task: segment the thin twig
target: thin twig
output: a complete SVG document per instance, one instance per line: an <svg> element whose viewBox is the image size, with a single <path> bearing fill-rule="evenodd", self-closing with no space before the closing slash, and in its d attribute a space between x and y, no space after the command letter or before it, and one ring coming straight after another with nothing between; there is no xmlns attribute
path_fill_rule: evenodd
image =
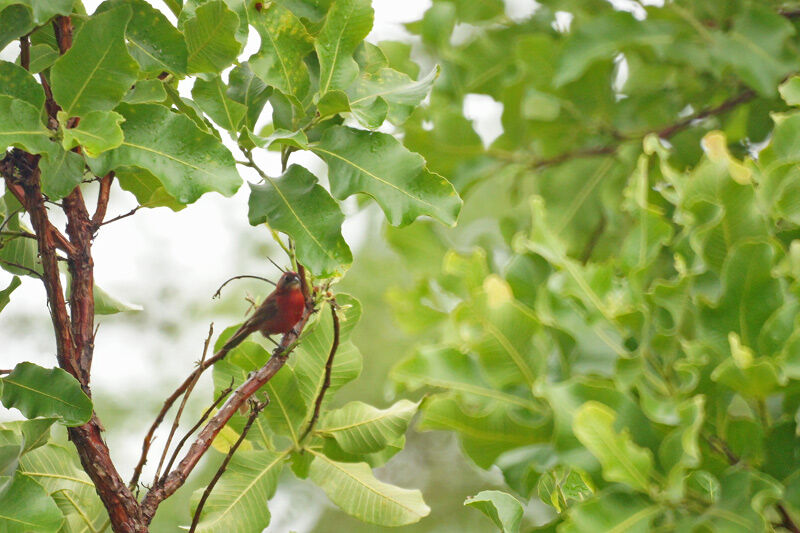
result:
<svg viewBox="0 0 800 533"><path fill-rule="evenodd" d="M117 216L113 218L106 221L101 222L98 226L103 226L133 215L143 206L139 205L128 212Z"/></svg>
<svg viewBox="0 0 800 533"><path fill-rule="evenodd" d="M181 416L187 402L201 374L197 375L185 392L176 414L162 453L158 466L155 473L154 481L154 485L158 482L160 475L161 469L163 465L173 438L179 426ZM208 334L205 340L202 354L199 365L202 365L205 360L213 333L213 323L210 323Z"/></svg>
<svg viewBox="0 0 800 533"><path fill-rule="evenodd" d="M285 269L280 266L273 260L269 257L266 258L277 268L277 269L283 273L287 272L286 271L286 269Z"/></svg>
<svg viewBox="0 0 800 533"><path fill-rule="evenodd" d="M212 405L207 408L195 425L191 427L178 443L175 448L171 457L164 470L165 474L171 471L171 469L180 451L185 443L196 430L206 421L210 414L230 393L233 389L233 378L230 386L222 390L212 404Z"/></svg>
<svg viewBox="0 0 800 533"><path fill-rule="evenodd" d="M9 214L7 214L5 220L1 223L0 224L0 232L3 232L4 229L8 224L13 217L22 211L22 208L18 208L13 211Z"/></svg>
<svg viewBox="0 0 800 533"><path fill-rule="evenodd" d="M221 290L230 282L239 279L247 278L258 279L264 281L273 285L275 287L276 283L266 278L258 276L252 275L239 275L228 279L219 287L212 297L213 299L221 297Z"/></svg>
<svg viewBox="0 0 800 533"><path fill-rule="evenodd" d="M776 508L780 515L781 515L782 521L775 526L777 527L781 527L793 533L800 533L800 528L793 520L782 502L776 503Z"/></svg>
<svg viewBox="0 0 800 533"><path fill-rule="evenodd" d="M0 369L0 374L10 374L13 370L11 369Z"/></svg>
<svg viewBox="0 0 800 533"><path fill-rule="evenodd" d="M249 417L238 439L231 447L223 461L203 493L195 511L189 533L194 533L199 522L202 511L206 502L217 483L223 474L236 451L243 441L262 409L266 406L268 402L262 402L252 401L250 413Z"/></svg>
<svg viewBox="0 0 800 533"><path fill-rule="evenodd" d="M17 237L36 239L36 235L29 232L21 231L0 231L0 236Z"/></svg>
<svg viewBox="0 0 800 533"><path fill-rule="evenodd" d="M31 275L36 277L40 279L44 279L43 278L42 274L33 269L17 263L0 258L0 262L15 268L25 271Z"/></svg>
<svg viewBox="0 0 800 533"><path fill-rule="evenodd" d="M790 19L800 17L800 9L782 9L778 11L778 14L786 18Z"/></svg>
<svg viewBox="0 0 800 533"><path fill-rule="evenodd" d="M322 403L327 390L330 386L330 382L333 360L339 345L340 333L340 325L336 307L335 301L330 301L333 324L333 340L325 368L325 375L323 383L315 402L314 411L309 423L298 442L302 442L311 431L318 419L320 412Z"/></svg>

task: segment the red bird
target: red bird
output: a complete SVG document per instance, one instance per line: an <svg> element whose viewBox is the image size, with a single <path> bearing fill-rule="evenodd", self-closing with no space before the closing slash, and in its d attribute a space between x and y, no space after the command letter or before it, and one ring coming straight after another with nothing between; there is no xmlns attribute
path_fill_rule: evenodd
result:
<svg viewBox="0 0 800 533"><path fill-rule="evenodd" d="M265 336L288 333L297 323L301 319L305 305L305 299L302 292L300 278L296 272L287 271L280 278L275 289L231 337L226 343L223 349L229 350L238 345L253 332L259 331Z"/></svg>

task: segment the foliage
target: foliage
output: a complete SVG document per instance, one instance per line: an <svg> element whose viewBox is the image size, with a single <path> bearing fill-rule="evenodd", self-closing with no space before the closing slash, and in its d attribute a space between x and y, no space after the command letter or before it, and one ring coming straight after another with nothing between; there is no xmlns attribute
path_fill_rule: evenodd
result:
<svg viewBox="0 0 800 533"><path fill-rule="evenodd" d="M60 314L67 315L58 272L48 271L44 249L53 238L62 256L72 319L70 335L79 336L83 304L73 292L91 265L88 244L74 237L74 207L93 181L102 182L97 206L108 202L110 180L115 180L145 208L167 207L177 212L211 191L232 197L242 183L237 165L254 169L264 182L251 184L249 221L256 227L266 223L299 272L307 272L318 311L304 329L293 359L257 395L270 402L200 510L201 489L193 500L201 531L256 531L268 526L271 517L265 502L274 494L283 467L319 485L342 510L372 524L392 526L415 522L430 513L419 492L381 482L371 472L404 447L404 435L420 404L403 400L383 410L357 401L335 410L330 402L335 392L361 373L361 354L348 337L361 315L360 303L347 295L328 292L354 261L342 234L342 201L356 194L375 199L392 225L403 226L424 215L454 225L462 203L453 186L392 135L374 130L387 121L399 127L425 98L438 75L438 67L423 76L407 56L397 69L380 47L363 40L372 28L373 10L369 0L323 2L167 1L177 24L144 0L108 0L89 16L80 2L13 1L0 3L0 36L4 45L19 38L20 54L15 62L0 62L0 140L4 153L5 192L0 203L0 266L12 273L44 280L58 334ZM48 442L53 421L69 426L100 428L88 396L88 368L78 368L59 346L61 368L46 370L24 361L0 381L4 406L18 408L29 421L1 428L0 529L33 531L100 530L108 524L91 478L80 470L73 450ZM246 341L214 365L215 399L225 388L241 386L254 371L266 365L272 354L256 342ZM60 205L67 216L66 238L45 218L38 218L31 196ZM138 310L95 287L89 316ZM309 169L287 162L294 151L309 151L329 165L328 188ZM243 436L244 415L235 415L213 444L225 453ZM281 151L283 176L268 176L255 161L259 150ZM261 35L261 47L250 57L240 57L251 26ZM0 308L5 307L20 281L17 276L0 294ZM89 223L92 234L99 230L106 210L101 207ZM192 80L191 99L177 88L180 81ZM336 353L328 384L325 365L333 349ZM92 479L112 480L118 475L107 470ZM79 359L91 358L91 347L83 347ZM217 350L231 333L230 329L217 341ZM272 113L260 127L269 102ZM333 305L341 326L330 317ZM98 485L100 498L109 497Z"/></svg>
<svg viewBox="0 0 800 533"><path fill-rule="evenodd" d="M757 531L796 527L799 517L796 332L800 319L798 296L797 137L799 133L796 17L773 2L670 2L624 12L600 1L545 2L529 16L509 20L501 3L435 2L420 21L408 25L443 69L428 106L415 111L405 125L404 143L454 183L465 202L458 229L449 230L426 224L386 231L387 240L415 276L386 294L401 327L428 340L396 365L391 375L400 389L426 391L419 428L456 431L466 454L481 468L500 467L511 495L488 491L468 500L505 531L519 531L514 502L537 498L552 508L535 516L538 524L557 531ZM463 111L472 94L486 95L502 105L502 134L484 146ZM452 32L460 24L470 24L467 37Z"/></svg>

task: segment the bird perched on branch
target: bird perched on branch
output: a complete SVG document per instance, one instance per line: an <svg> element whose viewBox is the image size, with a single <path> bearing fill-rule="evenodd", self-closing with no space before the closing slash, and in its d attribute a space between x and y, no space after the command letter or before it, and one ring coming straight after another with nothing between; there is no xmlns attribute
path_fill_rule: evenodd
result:
<svg viewBox="0 0 800 533"><path fill-rule="evenodd" d="M280 278L274 291L268 295L261 305L255 311L230 338L225 344L224 349L229 350L238 345L253 332L259 331L268 338L273 334L284 334L290 332L302 317L305 301L301 288L301 281L298 274L288 270Z"/></svg>

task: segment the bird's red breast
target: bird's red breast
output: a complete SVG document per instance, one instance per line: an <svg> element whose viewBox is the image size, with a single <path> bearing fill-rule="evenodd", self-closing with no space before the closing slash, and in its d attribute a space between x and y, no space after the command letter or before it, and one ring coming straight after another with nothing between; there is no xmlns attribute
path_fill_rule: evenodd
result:
<svg viewBox="0 0 800 533"><path fill-rule="evenodd" d="M305 304L305 302L302 292L299 288L295 288L285 291L276 291L271 295L275 297L276 311L269 319L264 321L263 326L260 331L265 335L288 333L301 318Z"/></svg>

